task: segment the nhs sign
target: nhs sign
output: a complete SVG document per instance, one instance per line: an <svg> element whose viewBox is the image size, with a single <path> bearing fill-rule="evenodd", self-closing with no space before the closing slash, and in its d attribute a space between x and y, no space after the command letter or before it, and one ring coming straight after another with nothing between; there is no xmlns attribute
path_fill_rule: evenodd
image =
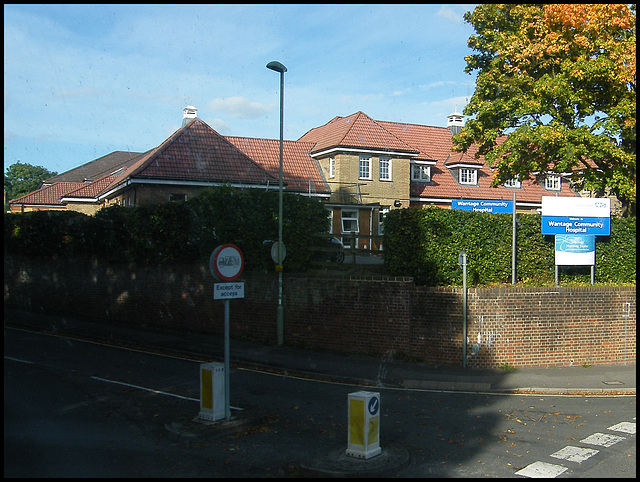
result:
<svg viewBox="0 0 640 482"><path fill-rule="evenodd" d="M542 219L541 234L546 235L556 235L560 234L577 235L595 235L606 236L610 235L610 198L576 198L543 196L542 201Z"/></svg>

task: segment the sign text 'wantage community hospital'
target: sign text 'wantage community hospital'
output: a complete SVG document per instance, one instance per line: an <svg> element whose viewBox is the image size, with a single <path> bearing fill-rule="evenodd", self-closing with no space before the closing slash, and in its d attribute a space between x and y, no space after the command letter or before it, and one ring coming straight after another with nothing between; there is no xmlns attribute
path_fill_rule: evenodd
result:
<svg viewBox="0 0 640 482"><path fill-rule="evenodd" d="M575 198L542 196L542 217L541 234L546 235L556 235L560 234L610 236L610 198Z"/></svg>
<svg viewBox="0 0 640 482"><path fill-rule="evenodd" d="M513 209L513 201L503 200L485 200L465 199L455 200L452 200L452 209L464 210L468 211L490 213L511 213Z"/></svg>

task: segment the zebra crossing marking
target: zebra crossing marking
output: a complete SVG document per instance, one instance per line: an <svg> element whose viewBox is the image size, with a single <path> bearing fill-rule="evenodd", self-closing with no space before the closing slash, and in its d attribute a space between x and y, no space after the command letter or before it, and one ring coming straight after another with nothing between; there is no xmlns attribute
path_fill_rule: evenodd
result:
<svg viewBox="0 0 640 482"><path fill-rule="evenodd" d="M607 430L617 431L630 434L635 434L636 432L636 423L628 422L621 422L617 424L607 428L609 429Z"/></svg>
<svg viewBox="0 0 640 482"><path fill-rule="evenodd" d="M609 434L605 434L597 432L580 441L580 442L589 444L606 447L610 447L616 444L625 439L625 437Z"/></svg>
<svg viewBox="0 0 640 482"><path fill-rule="evenodd" d="M594 449L584 448L572 446L567 446L562 449L558 451L551 455L551 457L567 460L573 462L581 463L600 451Z"/></svg>
<svg viewBox="0 0 640 482"><path fill-rule="evenodd" d="M563 466L537 461L516 472L515 475L519 475L531 478L553 478L557 477L567 470L567 468Z"/></svg>
<svg viewBox="0 0 640 482"><path fill-rule="evenodd" d="M568 468L561 465L553 464L537 461L515 472L516 475L532 478L555 478L565 472ZM587 448L571 446L567 446L562 449L552 454L551 457L572 462L581 463L599 452L598 450ZM606 434L597 432L579 441L582 443L605 447L610 447L626 439L626 437L610 434ZM635 435L636 431L636 422L621 422L608 428L608 430L620 432Z"/></svg>

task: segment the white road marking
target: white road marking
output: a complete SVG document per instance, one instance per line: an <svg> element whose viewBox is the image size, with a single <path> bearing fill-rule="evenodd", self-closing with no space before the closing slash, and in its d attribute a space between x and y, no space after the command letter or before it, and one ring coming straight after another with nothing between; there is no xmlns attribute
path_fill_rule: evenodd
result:
<svg viewBox="0 0 640 482"><path fill-rule="evenodd" d="M149 388L118 381L106 379L99 377L95 376L91 376L91 379L109 383L116 384L129 387L138 389L154 393L159 394L170 396L182 399L199 402L201 400L170 393L157 390Z"/></svg>
<svg viewBox="0 0 640 482"><path fill-rule="evenodd" d="M623 432L623 433L634 434L636 433L636 423L628 422L621 422L608 428L609 430Z"/></svg>
<svg viewBox="0 0 640 482"><path fill-rule="evenodd" d="M29 361L11 357L9 356L4 356L4 359L10 360L21 363L28 364L34 364L34 362Z"/></svg>
<svg viewBox="0 0 640 482"><path fill-rule="evenodd" d="M567 468L563 466L537 461L516 472L515 475L519 475L531 478L553 478L557 477L567 470Z"/></svg>
<svg viewBox="0 0 640 482"><path fill-rule="evenodd" d="M200 402L200 399L193 398L153 389L136 385L118 381L101 378L102 377L92 376L91 379L125 386L146 391L158 394L174 397L191 401ZM231 406L228 408L235 410L245 410L238 407Z"/></svg>
<svg viewBox="0 0 640 482"><path fill-rule="evenodd" d="M514 473L518 475L531 478L553 478L557 477L566 471L567 467L560 465L551 464L539 461L537 461ZM571 446L567 446L549 456L571 462L581 463L600 452L598 450L580 447ZM627 438L611 434L605 434L597 432L580 441L587 444L606 447L610 447ZM621 422L608 428L609 430L622 432L632 434L636 434L636 426L635 422Z"/></svg>
<svg viewBox="0 0 640 482"><path fill-rule="evenodd" d="M615 435L599 433L595 433L584 439L580 441L580 442L598 446L609 447L616 444L626 438Z"/></svg>
<svg viewBox="0 0 640 482"><path fill-rule="evenodd" d="M567 460L573 462L581 463L599 452L598 450L578 447L572 446L567 446L562 449L558 451L551 455L551 457Z"/></svg>

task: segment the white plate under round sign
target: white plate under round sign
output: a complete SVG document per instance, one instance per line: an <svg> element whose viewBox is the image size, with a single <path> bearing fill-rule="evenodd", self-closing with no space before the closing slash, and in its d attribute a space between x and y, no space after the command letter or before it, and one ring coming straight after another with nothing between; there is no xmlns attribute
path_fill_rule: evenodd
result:
<svg viewBox="0 0 640 482"><path fill-rule="evenodd" d="M244 264L244 259L242 253L238 247L232 244L226 244L218 247L213 251L210 257L209 264L210 270L214 278L224 281L234 281L241 275Z"/></svg>

